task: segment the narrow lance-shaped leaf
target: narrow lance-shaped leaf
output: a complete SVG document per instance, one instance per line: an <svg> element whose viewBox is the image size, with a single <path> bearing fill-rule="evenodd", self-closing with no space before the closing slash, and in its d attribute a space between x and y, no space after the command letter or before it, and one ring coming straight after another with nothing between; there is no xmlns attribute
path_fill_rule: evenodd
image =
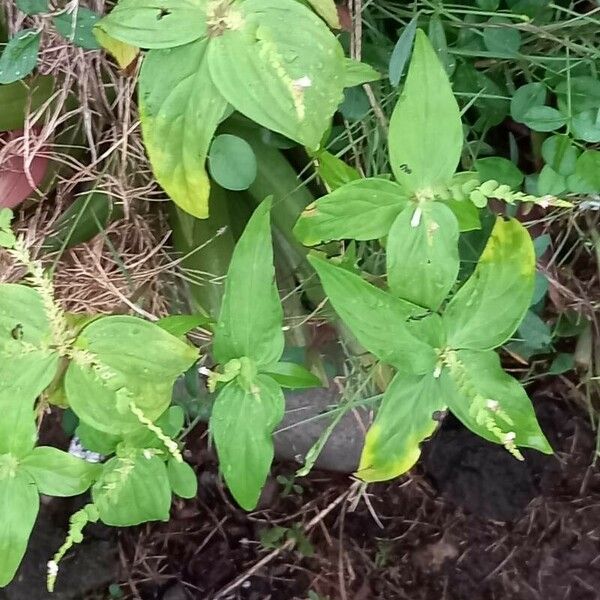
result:
<svg viewBox="0 0 600 600"><path fill-rule="evenodd" d="M247 511L255 508L270 469L274 453L272 437L273 430L283 417L285 404L283 394L278 384L267 375L258 375L250 390L244 390L237 380L227 384L220 392L214 405L210 422L210 427L217 449L221 471L234 498Z"/></svg>
<svg viewBox="0 0 600 600"><path fill-rule="evenodd" d="M309 260L317 271L326 293L335 310L363 346L385 363L391 364L403 372L421 374L435 371L436 355L434 349L411 333L406 322L413 316L422 315L426 310L399 299L370 284L357 275L339 267L334 266L322 259L310 255Z"/></svg>
<svg viewBox="0 0 600 600"><path fill-rule="evenodd" d="M369 178L351 182L316 201L304 210L294 229L295 236L307 246L340 239L371 240L386 236L397 216L407 205L406 194L398 184L383 179Z"/></svg>
<svg viewBox="0 0 600 600"><path fill-rule="evenodd" d="M39 495L34 482L26 473L17 471L16 465L11 466L1 462L6 456L0 456L0 588L6 586L13 578L25 553L30 535L39 510Z"/></svg>
<svg viewBox="0 0 600 600"><path fill-rule="evenodd" d="M62 497L74 496L85 492L92 484L99 474L101 469L100 465L87 462L68 453L52 447L37 446L33 451L21 461L21 466L33 479L40 493L51 496Z"/></svg>
<svg viewBox="0 0 600 600"><path fill-rule="evenodd" d="M335 0L308 0L308 1L315 11L327 22L329 26L335 29L340 29L340 23Z"/></svg>
<svg viewBox="0 0 600 600"><path fill-rule="evenodd" d="M438 186L444 186L449 182L456 169L462 148L463 136L459 109L446 73L424 32L418 29L412 58L404 89L391 117L389 142L391 166L397 180L410 192L428 192Z"/></svg>
<svg viewBox="0 0 600 600"><path fill-rule="evenodd" d="M521 384L502 369L499 357L495 351L459 350L451 354L446 362L448 366L443 369L441 377L445 398L451 411L459 418L464 425L483 438L495 443L503 444L517 456L515 448L522 447L533 448L547 454L553 453L550 446L539 426L532 404Z"/></svg>
<svg viewBox="0 0 600 600"><path fill-rule="evenodd" d="M437 310L455 282L459 268L458 240L459 232L458 221L449 207L437 202L427 202L416 206L411 204L397 217L390 230L386 249L388 284L392 293L416 304Z"/></svg>
<svg viewBox="0 0 600 600"><path fill-rule="evenodd" d="M341 45L320 18L296 0L247 0L230 4L217 0L208 3L209 63L213 81L225 98L240 112L259 124L284 135L314 150L318 147L333 114L341 101L344 82L344 57Z"/></svg>
<svg viewBox="0 0 600 600"><path fill-rule="evenodd" d="M183 45L203 37L206 32L206 2L202 0L178 0L174 2L167 0L120 0L113 10L95 25L110 36L133 46L151 49L171 48Z"/></svg>
<svg viewBox="0 0 600 600"><path fill-rule="evenodd" d="M221 310L214 339L213 350L216 359L223 364L233 359L247 357L253 360L259 367L276 363L282 355L284 343L284 337L282 329L283 313L276 285L270 224L270 214L271 200L267 199L260 204L253 214L235 248L226 280Z"/></svg>
<svg viewBox="0 0 600 600"><path fill-rule="evenodd" d="M420 455L420 444L435 431L436 422L433 418L434 412L445 409L445 399L438 379L434 378L433 374L425 375L408 375L398 372L386 390L375 420L369 429L356 475L364 481L371 482L388 480L407 472L416 462Z"/></svg>
<svg viewBox="0 0 600 600"><path fill-rule="evenodd" d="M227 108L227 103L212 82L208 69L207 54L208 40L204 39L178 48L163 50L151 50L145 57L140 75L139 98L143 138L156 178L175 203L188 213L200 218L207 218L209 210L208 201L210 190L210 184L205 165L207 155L213 135Z"/></svg>
<svg viewBox="0 0 600 600"><path fill-rule="evenodd" d="M530 305L535 281L535 254L533 244L528 232L517 220L512 219L508 221L498 218L473 274L451 300L444 313L443 318L448 336L448 342L451 348L491 349L499 346L509 339L516 330Z"/></svg>

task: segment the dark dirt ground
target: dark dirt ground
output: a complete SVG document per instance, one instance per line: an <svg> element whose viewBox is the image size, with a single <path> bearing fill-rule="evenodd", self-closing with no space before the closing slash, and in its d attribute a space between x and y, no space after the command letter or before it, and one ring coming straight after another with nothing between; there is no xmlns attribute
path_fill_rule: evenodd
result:
<svg viewBox="0 0 600 600"><path fill-rule="evenodd" d="M296 481L303 489L286 495L281 484L271 480L263 500L264 509L248 516L231 504L216 475L216 466L207 452L192 450L199 469L200 499L175 505L173 522L121 532L119 541L124 579L122 588L128 597L165 600L202 599L289 600L295 599L366 600L370 599L451 600L591 600L600 598L600 472L592 465L597 441L584 412L556 397L538 396L535 404L542 425L557 453L553 458L528 451L526 463L517 462L501 448L480 440L449 417L435 439L427 444L422 460L409 479L369 486L366 496L358 493L358 485L348 477L316 472L306 479ZM276 549L261 546L261 531L277 526L304 533ZM289 478L296 465L279 465L276 472Z"/></svg>
<svg viewBox="0 0 600 600"><path fill-rule="evenodd" d="M291 480L297 465L279 464L267 486L258 511L247 515L232 503L217 474L217 465L201 434L187 448L199 478L199 498L191 501L175 501L170 522L117 531L99 526L89 527L84 544L75 548L62 566L57 596L44 593L45 563L62 541L68 516L83 500L54 500L46 504L20 577L0 595L0 600L104 600L115 598L150 600L405 600L600 600L600 472L593 464L597 438L583 409L564 399L566 392L552 396L532 389L538 417L556 452L553 458L530 451L522 464L499 447L482 441L449 416L434 439L424 445L424 455L410 477L383 484L369 485L365 494L351 477L319 471L293 482L301 488L287 490L282 476ZM273 528L281 535L274 541Z"/></svg>

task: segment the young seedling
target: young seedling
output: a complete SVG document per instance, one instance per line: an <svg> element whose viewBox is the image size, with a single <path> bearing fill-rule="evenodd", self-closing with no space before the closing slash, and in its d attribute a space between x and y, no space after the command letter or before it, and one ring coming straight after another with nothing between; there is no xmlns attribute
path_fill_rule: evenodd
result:
<svg viewBox="0 0 600 600"><path fill-rule="evenodd" d="M409 301L391 290L385 291L370 284L357 275L317 257L310 257L333 307L364 347L383 362L394 367L398 371L386 390L375 420L368 432L356 476L368 482L391 479L409 470L420 455L420 443L434 432L436 425L435 414L448 409L472 431L490 441L501 444L517 458L522 459L519 447L529 447L548 454L552 451L537 422L531 403L519 382L504 372L494 350L510 338L518 326L530 304L534 286L535 258L531 237L518 221L498 218L484 251L473 274L450 300L441 315ZM425 271L416 293L423 295L435 287Z"/></svg>
<svg viewBox="0 0 600 600"><path fill-rule="evenodd" d="M498 198L509 202L520 201L535 202L544 206L562 203L553 197L537 198L516 192L494 180L480 182L476 173L455 173L463 146L463 136L460 112L446 72L425 34L418 29L406 82L391 119L389 139L389 157L396 182L381 178L369 178L348 183L310 205L299 219L294 231L303 244L311 246L338 239L372 240L386 237L388 283L393 294L435 311L450 290L459 270L458 241L459 232L480 228L478 208L486 205L488 198Z"/></svg>
<svg viewBox="0 0 600 600"><path fill-rule="evenodd" d="M271 199L266 199L256 209L236 246L227 275L222 305L213 343L214 358L222 365L222 371L209 376L209 385L214 390L219 383L224 384L219 391L210 420L210 428L218 453L221 471L235 499L246 511L255 508L273 460L272 432L283 416L285 407L282 387L299 388L320 385L319 379L300 366L280 361L284 349L283 312L275 281L270 221Z"/></svg>
<svg viewBox="0 0 600 600"><path fill-rule="evenodd" d="M198 359L198 350L156 325L128 315L78 319L66 314L54 300L52 281L39 262L31 259L22 239L14 237L9 226L11 213L5 208L0 214L0 243L28 269L28 285L0 284L0 502L0 586L10 582L23 556L38 509L38 493L65 497L81 493L92 485L93 506L77 514L65 551L73 543L81 541L81 530L88 520L100 520L113 525L132 525L148 520L168 518L172 490L183 496L192 492L190 468L183 465L178 444L169 436L180 431L183 421L175 428L171 420L173 408L167 414L174 380ZM101 442L103 454L117 454L102 466L87 463L55 448L37 447L36 402L41 395L40 411L51 403L70 407L80 420L80 429ZM49 582L52 587L58 569L56 560L49 565Z"/></svg>

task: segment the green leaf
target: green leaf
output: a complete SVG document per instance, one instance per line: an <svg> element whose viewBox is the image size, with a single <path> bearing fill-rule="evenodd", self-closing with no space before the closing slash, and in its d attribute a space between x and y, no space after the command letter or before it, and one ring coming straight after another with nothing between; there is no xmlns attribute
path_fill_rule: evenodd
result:
<svg viewBox="0 0 600 600"><path fill-rule="evenodd" d="M51 341L50 327L44 309L43 301L37 291L27 286L18 284L0 284L0 341L11 339L17 339L24 343L38 347L47 346Z"/></svg>
<svg viewBox="0 0 600 600"><path fill-rule="evenodd" d="M406 195L401 187L393 182L378 178L370 178L352 182L319 199L305 209L294 228L294 234L304 245L311 246L337 239L371 240L386 236L397 216L407 205Z"/></svg>
<svg viewBox="0 0 600 600"><path fill-rule="evenodd" d="M478 208L469 200L453 200L445 200L444 204L450 208L457 220L460 232L466 232L481 229L481 222Z"/></svg>
<svg viewBox="0 0 600 600"><path fill-rule="evenodd" d="M237 110L256 122L312 149L317 148L341 100L344 83L344 56L339 42L317 15L295 0L246 0L242 2L221 7L224 13L218 25L209 26L210 41L208 55L212 78L222 94Z"/></svg>
<svg viewBox="0 0 600 600"><path fill-rule="evenodd" d="M84 422L79 421L76 431L76 435L85 449L94 452L98 453L104 456L108 456L114 453L118 445L122 439L120 436L114 435L95 429Z"/></svg>
<svg viewBox="0 0 600 600"><path fill-rule="evenodd" d="M165 0L120 0L111 13L99 21L96 26L112 37L134 46L151 49L159 49L172 48L184 45L204 37L207 29L206 22L206 0L179 0L172 2ZM169 75L168 66L165 65L165 76ZM180 65L180 68L185 69L187 65Z"/></svg>
<svg viewBox="0 0 600 600"><path fill-rule="evenodd" d="M586 111L600 108L600 81L597 77L585 76L573 76L566 77L555 87L555 91L558 107L561 112L575 114Z"/></svg>
<svg viewBox="0 0 600 600"><path fill-rule="evenodd" d="M527 110L523 116L523 122L532 129L539 132L548 132L553 131L562 127L566 124L566 117L556 109L548 106L533 106Z"/></svg>
<svg viewBox="0 0 600 600"><path fill-rule="evenodd" d="M575 192L586 193L596 193L600 192L600 151L594 150L586 150L577 159L574 177L576 177L576 187L572 186L571 176L569 179L569 184Z"/></svg>
<svg viewBox="0 0 600 600"><path fill-rule="evenodd" d="M94 321L85 327L74 344L75 348L86 353L95 367L76 357L68 367L64 382L66 394L71 407L81 420L98 430L113 434L122 434L136 429L141 424L128 408L133 401L149 420L154 420L162 414L169 404L175 379L189 368L198 358L198 351L157 326L132 316L108 316ZM103 370L109 370L109 376L102 380L99 376Z"/></svg>
<svg viewBox="0 0 600 600"><path fill-rule="evenodd" d="M53 23L59 33L66 39L76 46L86 49L92 50L96 50L101 48L93 33L93 28L100 18L100 15L82 6L75 5L75 9L72 13L64 12L53 18Z"/></svg>
<svg viewBox="0 0 600 600"><path fill-rule="evenodd" d="M403 73L411 53L416 32L417 24L417 17L414 17L403 30L393 50L389 64L389 76L390 82L394 87L398 87Z"/></svg>
<svg viewBox="0 0 600 600"><path fill-rule="evenodd" d="M44 13L49 11L48 0L16 0L15 3L18 8L23 12L28 15L32 15Z"/></svg>
<svg viewBox="0 0 600 600"><path fill-rule="evenodd" d="M582 112L576 115L574 115L571 121L571 128L573 137L591 143L596 143L600 142L600 107Z"/></svg>
<svg viewBox="0 0 600 600"><path fill-rule="evenodd" d="M319 378L307 369L299 364L287 362L280 362L275 365L269 367L265 372L281 386L285 388L294 389L303 389L317 387L322 387L323 384Z"/></svg>
<svg viewBox="0 0 600 600"><path fill-rule="evenodd" d="M574 357L572 354L564 353L559 353L555 358L552 363L548 371L548 374L556 375L564 373L569 371L574 368Z"/></svg>
<svg viewBox="0 0 600 600"><path fill-rule="evenodd" d="M514 120L518 122L525 123L526 115L531 108L536 107L543 107L546 100L546 88L543 83L530 83L518 88L511 99L510 108L511 115Z"/></svg>
<svg viewBox="0 0 600 600"><path fill-rule="evenodd" d="M392 293L397 296L418 305L437 310L455 282L459 268L458 242L459 230L457 219L448 207L438 202L426 202L416 206L412 204L406 207L395 220L389 232L386 250L388 284Z"/></svg>
<svg viewBox="0 0 600 600"><path fill-rule="evenodd" d="M52 382L58 369L59 358L56 353L44 350L32 350L23 346L21 341L11 340L12 343L5 343L3 349L0 341L0 421L0 454L10 453L20 457L31 452L37 438L37 430L34 412L34 403L37 398Z"/></svg>
<svg viewBox="0 0 600 600"><path fill-rule="evenodd" d="M340 188L348 183L361 179L359 172L356 169L328 151L322 151L317 155L316 160L317 165L316 168L318 175L321 179L329 192L333 191Z"/></svg>
<svg viewBox="0 0 600 600"><path fill-rule="evenodd" d="M26 473L17 471L12 473L0 462L0 588L6 586L13 578L25 553L30 535L37 517L39 506L39 496L34 482Z"/></svg>
<svg viewBox="0 0 600 600"><path fill-rule="evenodd" d="M2 111L0 111L0 131L7 131L23 128L26 115L40 108L49 98L53 92L54 80L53 76L37 76L28 83L20 82L0 86L0 106L2 106Z"/></svg>
<svg viewBox="0 0 600 600"><path fill-rule="evenodd" d="M53 233L44 240L44 248L51 252L60 250L63 246L67 249L88 241L106 229L110 222L122 217L123 213L115 205L106 193L92 191L77 198L60 216L52 225Z"/></svg>
<svg viewBox="0 0 600 600"><path fill-rule="evenodd" d="M278 361L282 354L284 345L284 337L282 329L283 313L279 296L274 278L273 253L270 224L271 199L267 199L260 204L249 221L243 234L236 245L227 275L221 310L213 344L213 351L216 358L222 365L235 358L247 357L255 361L259 367L269 365Z"/></svg>
<svg viewBox="0 0 600 600"><path fill-rule="evenodd" d="M474 164L481 181L495 180L500 184L507 185L514 190L519 189L524 179L524 175L516 165L511 161L501 157L489 157L476 160Z"/></svg>
<svg viewBox="0 0 600 600"><path fill-rule="evenodd" d="M256 507L273 459L273 449L272 432L284 415L284 398L280 386L268 376L258 375L250 391L244 390L237 381L230 382L220 392L214 404L210 423L210 427L218 453L220 469L231 492L238 503L246 510L251 510Z"/></svg>
<svg viewBox="0 0 600 600"><path fill-rule="evenodd" d="M176 337L181 337L193 330L208 325L211 321L210 317L197 313L199 314L169 315L160 319L156 324L164 330Z"/></svg>
<svg viewBox="0 0 600 600"><path fill-rule="evenodd" d="M425 311L421 308L393 296L370 284L357 275L314 256L309 256L309 260L317 271L326 293L335 310L363 346L382 361L406 373L422 374L435 370L436 356L433 348L413 335L406 324L411 316L422 315Z"/></svg>
<svg viewBox="0 0 600 600"><path fill-rule="evenodd" d="M37 446L33 451L21 461L21 466L33 479L40 493L51 496L64 497L74 496L85 492L97 478L101 469L100 465L87 462L68 453L52 447Z"/></svg>
<svg viewBox="0 0 600 600"><path fill-rule="evenodd" d="M334 0L308 0L309 3L313 8L328 24L332 28L337 29L341 29L337 8Z"/></svg>
<svg viewBox="0 0 600 600"><path fill-rule="evenodd" d="M379 80L381 78L381 74L370 65L351 58L345 58L344 83L344 87L348 88Z"/></svg>
<svg viewBox="0 0 600 600"><path fill-rule="evenodd" d="M487 50L495 56L501 58L511 58L518 55L522 41L520 32L516 29L510 28L511 22L507 19L494 17L489 21L490 25L484 28L483 33L483 41Z"/></svg>
<svg viewBox="0 0 600 600"><path fill-rule="evenodd" d="M104 464L101 477L92 488L92 498L100 516L101 521L107 525L119 527L133 526L149 521L168 521L171 501L171 489L165 463L150 451L132 453L128 455L113 458Z"/></svg>
<svg viewBox="0 0 600 600"><path fill-rule="evenodd" d="M544 165L537 180L537 193L540 195L558 195L566 191L567 187L567 177L558 173L548 165Z"/></svg>
<svg viewBox="0 0 600 600"><path fill-rule="evenodd" d="M198 481L195 472L191 466L184 462L180 462L172 458L168 462L168 473L169 481L172 491L178 496L185 499L189 499L193 498L197 495Z"/></svg>
<svg viewBox="0 0 600 600"><path fill-rule="evenodd" d="M452 413L468 428L478 435L489 441L496 443L504 443L504 436L508 433L517 447L533 448L550 455L552 450L540 428L530 401L525 391L518 381L506 373L502 369L498 355L492 351L458 350L456 354L456 362L452 368L442 370L441 380L445 398ZM497 427L500 434L494 433L493 427Z"/></svg>
<svg viewBox="0 0 600 600"><path fill-rule="evenodd" d="M517 328L530 305L534 287L535 275L535 255L532 240L526 229L515 218L508 221L498 218L473 274L451 300L443 315L449 345L453 348L488 349L497 347L509 339Z"/></svg>
<svg viewBox="0 0 600 600"><path fill-rule="evenodd" d="M543 142L541 151L545 162L556 172L561 175L567 176L573 173L575 169L578 156L578 150L567 135L554 135L549 137Z"/></svg>
<svg viewBox="0 0 600 600"><path fill-rule="evenodd" d="M430 18L428 30L428 37L434 49L448 76L452 75L456 67L456 60L453 55L449 53L445 31L440 17L436 14L435 14Z"/></svg>
<svg viewBox="0 0 600 600"><path fill-rule="evenodd" d="M459 109L446 73L425 34L418 29L412 58L403 92L393 112L390 124L389 147L391 166L397 180L410 192L428 192L438 186L445 186L453 176L460 157L463 141L463 135Z"/></svg>
<svg viewBox="0 0 600 600"><path fill-rule="evenodd" d="M213 84L209 73L206 53L208 45L208 40L201 40L181 47L167 50L153 50L147 53L141 69L139 85L139 99L143 138L157 180L177 205L187 212L199 218L207 218L209 209L208 204L210 185L205 168L206 158L212 137L227 108L227 103Z"/></svg>
<svg viewBox="0 0 600 600"><path fill-rule="evenodd" d="M4 49L0 58L0 84L9 84L22 79L31 73L36 66L41 34L40 32L32 29L24 29L16 34L8 43Z"/></svg>
<svg viewBox="0 0 600 600"><path fill-rule="evenodd" d="M398 373L386 389L375 420L368 430L359 465L356 475L365 482L383 481L394 478L407 472L416 462L420 455L420 444L435 431L437 423L432 416L434 412L443 410L445 399L439 381L431 375L410 375Z"/></svg>
<svg viewBox="0 0 600 600"><path fill-rule="evenodd" d="M248 189L256 179L257 171L257 161L252 147L242 138L229 134L223 134L216 137L211 144L208 160L210 174L217 183L227 190L240 191Z"/></svg>

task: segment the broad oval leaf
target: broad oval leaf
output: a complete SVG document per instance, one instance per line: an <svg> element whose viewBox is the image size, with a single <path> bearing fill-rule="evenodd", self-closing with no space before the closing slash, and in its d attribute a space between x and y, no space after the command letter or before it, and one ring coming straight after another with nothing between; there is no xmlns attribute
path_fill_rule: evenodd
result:
<svg viewBox="0 0 600 600"><path fill-rule="evenodd" d="M25 553L30 535L37 517L39 506L39 495L34 482L29 475L21 471L12 473L4 471L0 463L0 587L6 586L13 578Z"/></svg>
<svg viewBox="0 0 600 600"><path fill-rule="evenodd" d="M237 110L258 123L312 149L317 148L334 112L342 99L345 63L342 48L336 38L318 16L295 0L247 0L230 4L221 0L210 0L209 5L208 29L210 41L208 55L212 78L222 94Z"/></svg>
<svg viewBox="0 0 600 600"><path fill-rule="evenodd" d="M120 0L114 9L106 16L98 22L96 26L112 37L134 46L151 49L172 48L186 44L205 36L206 32L206 0L178 0L174 2L167 0ZM169 75L167 70L164 75Z"/></svg>
<svg viewBox="0 0 600 600"><path fill-rule="evenodd" d="M40 493L51 496L62 497L74 496L83 493L89 488L100 473L101 465L87 462L68 453L53 447L37 446L33 451L21 461L21 465L33 479Z"/></svg>
<svg viewBox="0 0 600 600"><path fill-rule="evenodd" d="M411 204L402 211L390 229L386 249L388 284L392 293L401 298L436 311L455 283L459 268L458 240L459 228L457 220L450 208L438 202L427 202L417 205Z"/></svg>
<svg viewBox="0 0 600 600"><path fill-rule="evenodd" d="M391 165L396 178L408 192L429 192L439 185L444 186L451 180L459 161L463 143L463 134L459 108L452 91L448 77L425 33L418 29L412 57L405 85L390 122L389 148Z"/></svg>
<svg viewBox="0 0 600 600"><path fill-rule="evenodd" d="M491 442L503 444L506 439L518 447L533 448L547 454L552 454L552 449L540 428L530 400L521 384L502 369L499 357L495 351L458 350L450 368L444 368L441 377L445 399L450 410L468 428L478 435Z"/></svg>
<svg viewBox="0 0 600 600"><path fill-rule="evenodd" d="M199 218L207 218L209 210L208 201L210 190L210 184L205 168L207 153L216 128L227 110L227 103L212 82L207 65L207 40L200 40L182 47L166 50L152 50L147 53L142 66L139 84L139 100L143 139L157 180L177 205L187 212Z"/></svg>
<svg viewBox="0 0 600 600"><path fill-rule="evenodd" d="M423 376L398 373L387 387L375 420L368 430L356 476L367 482L384 481L406 473L416 462L421 454L420 444L435 431L437 424L433 417L434 412L443 410L445 399L439 380L431 374Z"/></svg>
<svg viewBox="0 0 600 600"><path fill-rule="evenodd" d="M172 491L178 496L185 499L189 499L195 497L197 493L198 484L198 480L195 472L191 466L185 462L180 462L172 458L168 462L167 466L169 481Z"/></svg>
<svg viewBox="0 0 600 600"><path fill-rule="evenodd" d="M43 302L37 291L30 287L18 284L1 284L0 289L0 340L11 339L20 340L24 343L40 347L49 343L51 339L50 326L44 310Z"/></svg>
<svg viewBox="0 0 600 600"><path fill-rule="evenodd" d="M93 33L93 28L100 18L100 15L82 6L76 5L72 12L64 12L53 18L53 23L60 34L74 45L89 50L96 50L101 48Z"/></svg>
<svg viewBox="0 0 600 600"><path fill-rule="evenodd" d="M381 79L381 74L370 65L351 58L345 58L344 83L345 88L353 87Z"/></svg>
<svg viewBox="0 0 600 600"><path fill-rule="evenodd" d="M491 349L499 346L509 339L516 330L531 303L535 279L535 254L531 237L525 228L514 218L508 221L498 218L473 274L451 300L443 315L449 343L451 348Z"/></svg>
<svg viewBox="0 0 600 600"><path fill-rule="evenodd" d="M295 235L303 244L310 246L333 240L344 239L371 240L386 236L397 216L407 205L406 194L397 183L378 178L368 178L351 182L337 189L308 206L303 212L294 228Z"/></svg>
<svg viewBox="0 0 600 600"><path fill-rule="evenodd" d="M150 453L141 451L132 454L113 458L104 464L101 477L92 488L92 497L102 522L107 525L119 527L133 526L149 521L168 521L171 502L171 491L166 466L162 459Z"/></svg>
<svg viewBox="0 0 600 600"><path fill-rule="evenodd" d="M128 408L131 401L144 413L146 418L154 420L162 414L169 404L175 379L189 368L199 358L196 350L157 326L132 316L107 316L92 322L84 328L74 345L79 352L69 366L64 381L67 398L71 407L83 422L101 431L115 434L131 432L141 424ZM99 376L105 368L113 375L103 379Z"/></svg>
<svg viewBox="0 0 600 600"><path fill-rule="evenodd" d="M256 507L273 459L273 447L272 432L283 417L285 405L283 394L278 384L267 375L258 375L251 391L244 390L237 381L230 382L220 392L214 404L210 421L210 427L218 453L220 469L231 492L238 503L246 510L251 510Z"/></svg>
<svg viewBox="0 0 600 600"><path fill-rule="evenodd" d="M15 82L22 79L31 73L36 65L40 42L40 32L32 29L25 29L18 32L8 43L4 49L0 58L0 84L7 84Z"/></svg>
<svg viewBox="0 0 600 600"><path fill-rule="evenodd" d="M213 350L216 359L223 364L235 358L247 357L253 360L259 367L276 363L282 355L284 344L284 335L282 330L283 312L275 281L275 270L273 264L273 251L270 224L270 214L271 200L267 199L259 205L248 222L245 230L236 245L228 271L219 319L214 337Z"/></svg>
<svg viewBox="0 0 600 600"><path fill-rule="evenodd" d="M23 346L21 341L11 340L11 342L0 343L0 454L9 453L19 457L27 455L34 447L37 437L37 429L34 410L35 400L52 382L58 370L59 358L57 353L44 350L33 350L28 346Z"/></svg>
<svg viewBox="0 0 600 600"><path fill-rule="evenodd" d="M256 179L257 171L257 162L255 154L251 146L243 138L229 134L221 134L214 139L211 145L208 160L210 174L217 183L227 190L240 191L248 189Z"/></svg>
<svg viewBox="0 0 600 600"><path fill-rule="evenodd" d="M411 316L422 315L426 310L400 299L370 284L357 275L342 268L334 266L325 260L309 255L309 260L316 270L328 297L335 310L364 348L379 358L383 362L394 366L401 371L407 373L421 374L434 371L436 360L436 354L433 348L413 335L406 324Z"/></svg>

